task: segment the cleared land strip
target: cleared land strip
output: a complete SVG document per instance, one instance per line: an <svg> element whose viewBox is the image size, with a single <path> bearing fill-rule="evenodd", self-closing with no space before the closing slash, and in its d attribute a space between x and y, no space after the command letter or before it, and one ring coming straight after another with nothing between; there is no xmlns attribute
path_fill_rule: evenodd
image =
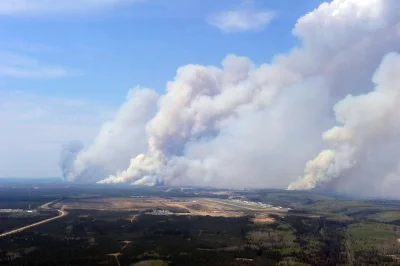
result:
<svg viewBox="0 0 400 266"><path fill-rule="evenodd" d="M111 254L106 254L109 256L113 256L115 259L118 266L121 266L120 262L118 257L122 255L122 253L113 253Z"/></svg>
<svg viewBox="0 0 400 266"><path fill-rule="evenodd" d="M50 209L50 206L55 203L59 201L60 200L55 200L44 204L39 207L39 209Z"/></svg>
<svg viewBox="0 0 400 266"><path fill-rule="evenodd" d="M231 206L233 207L245 209L253 211L263 211L260 209L254 209L247 207L239 205L237 205L229 203L219 201L208 199L204 199L204 200L220 204Z"/></svg>
<svg viewBox="0 0 400 266"><path fill-rule="evenodd" d="M10 231L0 234L0 238L10 235L18 233L33 227L40 226L38 225L44 224L51 221L61 218L67 215L68 213L62 209L60 210L56 210L61 214L58 216L54 217L32 224Z"/></svg>

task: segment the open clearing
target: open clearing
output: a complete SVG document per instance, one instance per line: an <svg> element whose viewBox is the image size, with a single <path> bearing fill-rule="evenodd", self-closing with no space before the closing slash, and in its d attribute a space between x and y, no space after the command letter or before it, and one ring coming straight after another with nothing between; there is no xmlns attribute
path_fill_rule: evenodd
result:
<svg viewBox="0 0 400 266"><path fill-rule="evenodd" d="M254 223L263 224L267 224L275 222L275 219L268 217L255 217L257 218L253 218L252 220Z"/></svg>
<svg viewBox="0 0 400 266"><path fill-rule="evenodd" d="M396 246L400 243L399 235L400 227L398 226L388 224L378 223L362 222L364 223L350 224L347 228L348 237L350 240L350 246L353 251L359 251L367 249L382 249L390 251L398 250Z"/></svg>
<svg viewBox="0 0 400 266"><path fill-rule="evenodd" d="M285 211L272 208L267 208L256 205L252 205L230 200L203 198L178 198L180 199L168 198L150 197L148 198L81 198L64 200L54 205L56 208L64 204L67 209L108 210L106 211L135 211L142 212L154 209L161 209L168 210L177 215L192 215L222 217L238 217L250 214L259 213L284 213ZM270 218L264 217L264 222L271 222ZM132 216L129 220L133 221L136 217Z"/></svg>

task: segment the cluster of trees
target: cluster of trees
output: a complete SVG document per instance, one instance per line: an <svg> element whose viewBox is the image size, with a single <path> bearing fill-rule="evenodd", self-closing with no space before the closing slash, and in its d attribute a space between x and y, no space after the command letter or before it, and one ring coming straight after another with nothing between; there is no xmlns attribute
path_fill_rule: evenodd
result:
<svg viewBox="0 0 400 266"><path fill-rule="evenodd" d="M348 250L346 230L348 223L319 218L311 218L295 215L289 215L283 218L276 216L272 217L278 222L270 224L255 224L247 217L236 218L188 216L162 216L140 215L132 223L129 218L134 213L128 212L69 210L69 215L54 222L43 225L33 230L5 238L0 241L0 264L11 265L115 265L115 259L107 254L121 252L119 259L122 265L131 265L140 261L156 259L168 262L173 265L322 265L348 265L352 262L358 265L377 264L395 265L394 260L381 251L371 249L355 252ZM122 250L125 240L133 241ZM393 249L389 252L399 252Z"/></svg>

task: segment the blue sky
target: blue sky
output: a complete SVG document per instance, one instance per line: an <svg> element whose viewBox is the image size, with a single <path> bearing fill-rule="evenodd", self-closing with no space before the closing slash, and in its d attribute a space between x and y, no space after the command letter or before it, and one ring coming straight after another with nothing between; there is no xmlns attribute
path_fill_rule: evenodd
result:
<svg viewBox="0 0 400 266"><path fill-rule="evenodd" d="M123 101L129 88L139 85L152 88L162 93L168 80L173 78L178 67L188 64L220 65L221 60L230 53L249 57L257 64L270 61L274 54L286 51L297 44L298 40L292 36L291 31L298 18L317 7L323 1L311 0L258 0L142 0L138 1L124 0L101 0L97 1L69 0L52 1L48 0L9 0L0 2L0 117L3 121L0 136L3 150L0 154L0 176L58 176L57 158L60 145L69 139L79 138L88 143L98 130L100 125ZM22 159L25 165L24 169L19 166ZM28 137L26 131L32 132ZM37 153L43 153L38 158Z"/></svg>

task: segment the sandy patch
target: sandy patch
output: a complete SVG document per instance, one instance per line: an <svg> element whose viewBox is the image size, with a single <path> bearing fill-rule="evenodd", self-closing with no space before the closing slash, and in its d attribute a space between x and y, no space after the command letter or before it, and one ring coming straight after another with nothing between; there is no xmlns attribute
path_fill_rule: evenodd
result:
<svg viewBox="0 0 400 266"><path fill-rule="evenodd" d="M255 223L263 224L267 224L275 222L276 221L272 218L268 217L257 217L255 218L254 218L251 220Z"/></svg>

